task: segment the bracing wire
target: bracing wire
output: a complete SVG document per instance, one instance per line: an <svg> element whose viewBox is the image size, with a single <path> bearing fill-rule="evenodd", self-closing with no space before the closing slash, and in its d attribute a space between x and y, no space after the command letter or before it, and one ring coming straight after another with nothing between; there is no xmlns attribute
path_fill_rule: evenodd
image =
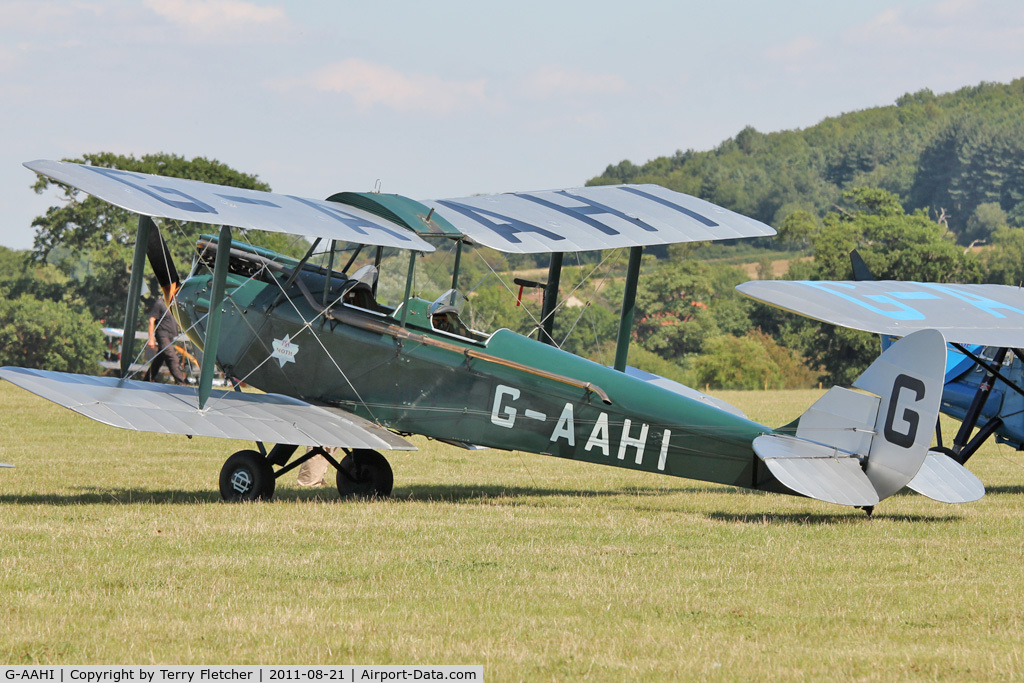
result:
<svg viewBox="0 0 1024 683"><path fill-rule="evenodd" d="M296 337L311 329L314 324L322 318L326 319L326 314L330 306L321 311L310 320L306 320L292 298L288 296L278 278L272 276L267 279L275 283L295 312L303 322L302 328L296 333ZM379 422L350 379L327 350L323 343L315 333L303 338L312 337L320 347L357 398L360 404L364 406L375 422ZM259 339L257 332L245 316L241 316L252 334L253 341L261 344L266 357L243 377L237 379L244 382L273 358L272 354L263 341ZM183 238L189 239L181 225L172 219L171 224ZM254 246L249 239L246 230L239 230L243 243L249 246ZM261 266L256 272L250 275L247 281L251 281L264 273L266 266ZM227 293L224 299L230 301L235 310L241 310ZM186 332L193 331L196 325L207 317L203 316L192 325ZM211 408L217 399L215 393L206 407ZM135 360L139 361L145 353L145 346ZM295 236L291 245L296 244L301 237ZM293 388L299 393L299 388L289 379ZM198 263L205 263L200 253ZM341 296L330 305L337 304Z"/></svg>

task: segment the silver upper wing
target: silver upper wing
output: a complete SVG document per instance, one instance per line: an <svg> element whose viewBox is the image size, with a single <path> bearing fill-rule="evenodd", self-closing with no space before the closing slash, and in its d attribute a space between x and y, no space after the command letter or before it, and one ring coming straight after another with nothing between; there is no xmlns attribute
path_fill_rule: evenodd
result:
<svg viewBox="0 0 1024 683"><path fill-rule="evenodd" d="M189 180L65 162L39 160L25 163L26 167L61 183L71 186L121 208L148 216L305 236L309 235L349 242L430 252L433 247L406 228L359 208L328 201L224 186Z"/></svg>
<svg viewBox="0 0 1024 683"><path fill-rule="evenodd" d="M697 198L654 185L615 185L559 190L474 196L454 199L426 200L420 203L444 219L474 243L511 253L538 253L578 251L768 236L776 234L770 226ZM39 160L25 163L27 168L127 210L147 216L301 235L309 235L349 242L427 251L435 249L405 226L350 204L230 187L182 179L65 162Z"/></svg>
<svg viewBox="0 0 1024 683"><path fill-rule="evenodd" d="M422 201L474 242L503 252L522 253L538 253L594 250L698 241L709 241L774 235L776 231L767 225L697 198L654 185L615 185L562 190L486 195L452 199Z"/></svg>
<svg viewBox="0 0 1024 683"><path fill-rule="evenodd" d="M1 378L44 398L104 424L130 430L191 435L310 446L404 450L415 450L414 446L404 439L368 421L341 410L317 406L279 394L260 394L214 390L205 409L198 410L196 388L5 366L0 371Z"/></svg>
<svg viewBox="0 0 1024 683"><path fill-rule="evenodd" d="M751 281L736 287L740 292L759 301L824 322L880 334L904 336L921 329L939 330L948 342L1017 348L1024 347L1024 290L1013 286L948 284L893 281Z"/></svg>

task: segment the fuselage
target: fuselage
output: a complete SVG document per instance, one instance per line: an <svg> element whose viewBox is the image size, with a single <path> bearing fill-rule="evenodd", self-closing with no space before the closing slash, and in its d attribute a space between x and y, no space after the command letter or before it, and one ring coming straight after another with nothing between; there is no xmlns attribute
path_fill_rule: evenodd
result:
<svg viewBox="0 0 1024 683"><path fill-rule="evenodd" d="M216 361L227 373L259 389L349 411L401 433L415 433L450 442L529 452L746 487L778 490L779 485L764 467L759 467L750 442L772 429L504 329L487 336L475 333L449 334L431 328L427 301L412 298L396 311L363 301L365 306L336 302L325 315L321 305L328 276L322 272L303 272L284 295L284 275L266 273L260 278L229 274ZM209 307L211 277L200 275L186 280L177 296L180 320L198 344L205 337L204 320ZM344 289L345 278L336 273L329 280L334 293Z"/></svg>

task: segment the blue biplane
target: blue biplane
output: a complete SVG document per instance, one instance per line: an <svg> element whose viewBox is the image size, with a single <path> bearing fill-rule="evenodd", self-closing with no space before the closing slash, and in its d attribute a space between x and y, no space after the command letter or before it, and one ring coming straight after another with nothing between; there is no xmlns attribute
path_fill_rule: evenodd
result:
<svg viewBox="0 0 1024 683"><path fill-rule="evenodd" d="M1001 285L974 285L870 280L866 272L855 267L856 281L753 281L738 286L740 292L757 300L820 321L882 335L884 349L894 337L903 337L919 329L938 329L949 344L940 411L962 422L950 445L944 446L940 428L936 423L937 446L933 449L964 465L993 434L997 441L1024 451L1024 289Z"/></svg>

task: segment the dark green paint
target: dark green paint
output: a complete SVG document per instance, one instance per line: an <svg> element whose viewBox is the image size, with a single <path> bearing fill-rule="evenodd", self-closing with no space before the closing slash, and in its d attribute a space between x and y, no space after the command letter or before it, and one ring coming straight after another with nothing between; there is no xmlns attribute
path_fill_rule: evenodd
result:
<svg viewBox="0 0 1024 683"><path fill-rule="evenodd" d="M198 390L199 405L200 411L204 408L212 389L212 381L214 376L219 344L223 301L230 257L230 249L232 242L229 226L222 226L219 234L218 247L212 282L212 291L208 306L207 331Z"/></svg>
<svg viewBox="0 0 1024 683"><path fill-rule="evenodd" d="M140 297L149 238L150 230L157 228L149 216L140 215L138 225L132 268L130 275L129 287L122 341L120 368L121 378L128 377L130 367L134 354L135 331L137 323L137 313Z"/></svg>
<svg viewBox="0 0 1024 683"><path fill-rule="evenodd" d="M638 246L630 248L626 279L620 316L620 322L618 330L614 368L623 373L627 365L629 344L631 336L635 311L635 301L642 257L643 248Z"/></svg>
<svg viewBox="0 0 1024 683"><path fill-rule="evenodd" d="M456 239L463 237L462 233L444 218L419 202L403 196L392 194L372 193L342 192L331 196L326 200L348 205L367 211L406 228L421 236L444 236Z"/></svg>
<svg viewBox="0 0 1024 683"><path fill-rule="evenodd" d="M553 252L550 257L547 283L543 293L542 314L542 331L539 337L540 341L552 345L556 344L553 335L555 312L557 304L563 258L563 252Z"/></svg>
<svg viewBox="0 0 1024 683"><path fill-rule="evenodd" d="M458 282L463 246L463 242L459 239L456 243L456 247L454 259L453 271L451 285L451 289L458 289Z"/></svg>

